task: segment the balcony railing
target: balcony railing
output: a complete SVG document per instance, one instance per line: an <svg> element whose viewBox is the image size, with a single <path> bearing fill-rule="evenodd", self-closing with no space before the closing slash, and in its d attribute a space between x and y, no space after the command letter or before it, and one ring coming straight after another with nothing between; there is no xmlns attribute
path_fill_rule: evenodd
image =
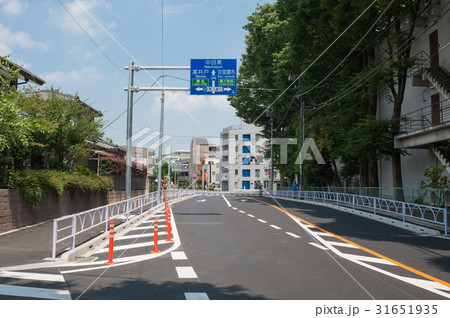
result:
<svg viewBox="0 0 450 318"><path fill-rule="evenodd" d="M403 115L406 119L401 125L400 131L403 133L406 133L428 128L437 125L448 122L450 121L450 100L447 99L440 102L438 107L433 108L431 105Z"/></svg>

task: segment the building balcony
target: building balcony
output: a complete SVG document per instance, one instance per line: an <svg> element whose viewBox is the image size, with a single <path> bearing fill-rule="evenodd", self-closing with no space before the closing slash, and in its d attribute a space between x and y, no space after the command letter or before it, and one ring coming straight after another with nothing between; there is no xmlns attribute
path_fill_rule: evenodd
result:
<svg viewBox="0 0 450 318"><path fill-rule="evenodd" d="M436 143L449 140L450 134L450 100L447 99L438 103L437 105L428 106L405 115L406 121L402 123L401 129L401 133L395 137L395 144L396 148L427 148Z"/></svg>

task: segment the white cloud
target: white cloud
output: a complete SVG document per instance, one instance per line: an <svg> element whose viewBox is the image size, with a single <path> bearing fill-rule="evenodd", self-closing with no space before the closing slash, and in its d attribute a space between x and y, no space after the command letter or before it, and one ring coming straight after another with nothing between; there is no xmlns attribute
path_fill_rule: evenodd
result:
<svg viewBox="0 0 450 318"><path fill-rule="evenodd" d="M26 3L25 6L21 1L17 0L0 0L0 4L2 5L3 10L8 13L13 15L17 15L21 13L24 9L26 7Z"/></svg>
<svg viewBox="0 0 450 318"><path fill-rule="evenodd" d="M64 4L71 17L64 9L58 10L51 10L50 14L53 18L55 24L60 28L65 31L78 34L83 32L74 20L75 19L82 28L91 36L98 36L102 31L95 21L89 15L86 11L87 11L98 20L95 13L97 10L103 13L107 12L111 13L112 9L111 5L108 1L102 0L77 0L72 2ZM107 27L114 26L116 22L111 22L106 25Z"/></svg>
<svg viewBox="0 0 450 318"><path fill-rule="evenodd" d="M102 80L104 77L102 72L95 66L91 66L87 67L83 67L81 70L74 70L69 72L55 71L51 73L45 74L42 77L46 79L47 82L56 83L70 82L77 81L85 81L83 82L89 81L93 82Z"/></svg>
<svg viewBox="0 0 450 318"><path fill-rule="evenodd" d="M14 47L30 49L34 48L43 49L47 49L48 45L46 43L33 40L29 34L22 31L18 31L14 32L8 28L4 27L0 23L0 38L2 43L0 45L0 54L5 55L4 53L12 53Z"/></svg>
<svg viewBox="0 0 450 318"><path fill-rule="evenodd" d="M204 111L208 113L215 112L234 112L234 110L227 100L227 96L221 95L216 96L200 95L190 95L189 92L167 92L165 99L165 110L169 112L188 113L195 117L194 113ZM155 105L160 103L160 96L155 94L154 101ZM159 113L159 108L153 108L154 113Z"/></svg>
<svg viewBox="0 0 450 318"><path fill-rule="evenodd" d="M184 4L180 5L165 5L163 9L164 11L164 15L172 15L176 14L185 13L187 9L191 8L194 6L191 4Z"/></svg>

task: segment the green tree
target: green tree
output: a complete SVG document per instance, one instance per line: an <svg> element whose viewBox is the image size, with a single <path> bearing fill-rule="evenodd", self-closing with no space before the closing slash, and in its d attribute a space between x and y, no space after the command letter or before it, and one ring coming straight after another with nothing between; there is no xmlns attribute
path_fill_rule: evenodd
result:
<svg viewBox="0 0 450 318"><path fill-rule="evenodd" d="M44 96L37 91L30 89L25 91L17 96L17 103L20 108L31 117L43 120L51 124L54 129L48 129L35 132L34 137L39 147L30 148L30 157L41 159L43 155L52 160L61 161L65 160L70 164L76 163L77 159L87 156L92 148L93 142L104 135L100 132L102 125L102 121L94 118L94 114L91 109L87 107L76 97L64 94L60 91L52 88L47 96Z"/></svg>

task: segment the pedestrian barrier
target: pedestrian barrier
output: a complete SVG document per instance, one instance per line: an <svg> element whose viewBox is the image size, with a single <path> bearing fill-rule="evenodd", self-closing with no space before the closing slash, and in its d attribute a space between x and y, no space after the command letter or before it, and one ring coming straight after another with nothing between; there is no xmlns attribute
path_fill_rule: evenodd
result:
<svg viewBox="0 0 450 318"><path fill-rule="evenodd" d="M71 215L66 216L53 220L52 258L56 259L57 244L71 239L70 247L75 249L77 236L95 228L101 231L103 225L104 232L108 231L108 223L112 220L121 218L126 221L134 214L140 214L152 208L162 207L162 204L158 205L158 201L157 192L149 193L126 200L92 209ZM194 190L170 190L166 192L167 200L173 200L188 196L194 195Z"/></svg>
<svg viewBox="0 0 450 318"><path fill-rule="evenodd" d="M113 265L117 263L113 262L113 252L114 234L114 223L112 220L110 223L109 243L109 249L108 262L104 263L106 265Z"/></svg>
<svg viewBox="0 0 450 318"><path fill-rule="evenodd" d="M159 253L162 252L158 250L158 224L156 216L154 219L154 250L149 253Z"/></svg>
<svg viewBox="0 0 450 318"><path fill-rule="evenodd" d="M339 206L345 206L353 209L358 208L362 209L375 215L379 213L391 215L405 222L407 218L408 220L416 220L443 227L444 235L448 236L448 217L446 209L437 207L386 199L382 198L357 195L343 193L315 191L293 191L281 190L275 191L269 190L264 192L264 196L271 196L277 198L287 198L297 200L303 200L333 204Z"/></svg>

